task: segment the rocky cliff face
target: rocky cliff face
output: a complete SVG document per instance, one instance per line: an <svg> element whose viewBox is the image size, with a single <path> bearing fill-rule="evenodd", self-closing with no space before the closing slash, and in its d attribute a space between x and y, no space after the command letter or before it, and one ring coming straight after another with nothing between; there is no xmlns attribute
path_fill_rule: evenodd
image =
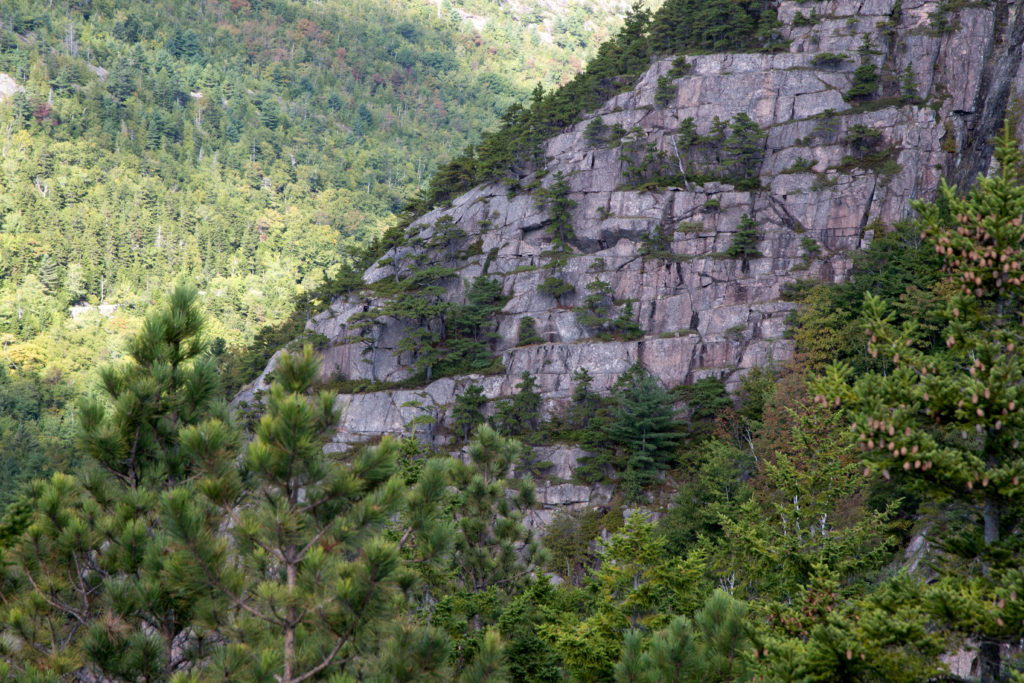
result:
<svg viewBox="0 0 1024 683"><path fill-rule="evenodd" d="M639 359L669 387L707 376L719 377L734 388L750 367L787 360L793 352L783 333L791 305L780 296L787 285L805 279L840 281L849 272L851 251L862 248L878 230L910 215L909 200L931 197L942 177L965 177L988 166L988 148L975 137L1001 121L1014 91L1024 91L1024 72L1020 69L1022 3L982 3L947 12L932 0L834 0L829 2L781 2L778 10L790 51L780 54L715 54L687 58L688 73L672 81L668 92L657 84L673 65L671 59L655 62L633 88L546 142L547 172L531 189L512 194L504 184L480 186L415 221L409 230L413 242L375 265L364 275L368 284L383 282L409 269L416 252L428 251L428 262L445 263L449 256L424 246L448 216L477 254L454 262L457 274L442 281L446 299L463 301L468 282L485 270L500 281L508 300L499 314L495 351L503 360L505 372L487 376L446 377L413 389L338 396L343 411L333 449L386 433L402 433L419 414L450 424L453 400L472 381L481 385L490 399L515 393L514 384L525 369L537 376L547 411L565 403L573 389L572 372L586 367L602 391ZM649 145L672 163L686 161L678 150L680 124L692 117L699 135L708 135L716 117L724 122L746 113L763 130L756 173L760 190L738 191L733 185L688 182L628 190L629 174L645 161L626 161L621 144L588 142L587 127L598 116L605 126L633 130L634 145ZM389 381L410 377L407 354L395 354L407 326L393 319L374 326L372 349L354 340L353 315L383 303L372 293L338 300L310 322L308 328L330 340L324 353L324 377ZM644 336L630 341L599 341L573 310L598 278L609 283L620 311L626 299L635 301L635 318ZM552 269L550 211L537 194L562 173L576 206L570 212L576 237L564 265ZM732 242L744 214L757 223L760 256L745 260L721 255ZM870 102L850 103L845 98L861 62L873 63L881 75L877 96ZM555 272L575 290L558 301L538 292L538 285ZM596 492L541 491L550 504L587 502ZM519 320L532 316L542 342L518 346ZM564 479L575 457L571 450L557 458ZM239 397L245 401L264 385L262 377ZM521 187L531 187L532 176L521 179Z"/></svg>

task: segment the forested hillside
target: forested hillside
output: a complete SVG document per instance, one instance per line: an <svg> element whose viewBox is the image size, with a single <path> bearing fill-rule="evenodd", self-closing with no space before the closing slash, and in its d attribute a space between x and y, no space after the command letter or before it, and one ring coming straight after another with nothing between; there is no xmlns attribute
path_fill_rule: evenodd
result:
<svg viewBox="0 0 1024 683"><path fill-rule="evenodd" d="M313 106L321 90L286 97L317 39L333 45L331 5L193 4L171 24L145 23L159 7L74 6L85 27L110 21L112 41L138 11L130 93L119 99L96 70L100 41L18 14L20 46L50 34L65 42L29 61L25 88L2 103L9 155L23 154L40 140L119 161L114 173L93 179L80 200L54 205L69 168L92 174L92 165L46 158L4 167L21 174L1 242L19 259L0 376L0 443L8 482L47 470L20 488L0 517L0 681L459 681L460 683L1020 683L1024 681L1024 9L936 0L668 0L657 9L634 5L615 38L560 87L537 87L400 202L381 176L365 187L330 180L330 167L343 175L356 138L393 135L438 114L389 121L375 98L330 113ZM569 46L581 18L560 1L420 5L415 55L429 54L445 26L480 32L482 44L456 43L456 58L487 50L487 13L527 27L538 43ZM46 244L74 243L74 230L107 235L100 257L127 260L120 279L70 287L72 266L51 258ZM276 334L247 326L271 317L215 301L237 279L299 304ZM200 55L225 51L219 97L182 79L181 101L165 116L155 99L162 73L198 71ZM370 217L402 214L363 235L332 212L377 187L388 206ZM63 61L84 66L62 97L31 85ZM104 363L75 410L64 376ZM316 121L348 127L322 153L342 165L321 168ZM62 314L27 316L21 293L38 291ZM434 76L467 85L487 77L453 67ZM102 194L132 182L158 193L148 205L138 194ZM989 172L958 188L945 181L978 164ZM273 25L273 58L247 42ZM90 136L60 138L76 110ZM287 217L332 194L340 205ZM979 142L970 138L1001 118L1000 135ZM412 83L378 82L381 101ZM386 22L368 3L357 27ZM213 209L237 201L238 227ZM63 306L93 304L63 321ZM206 102L222 109L216 132ZM246 124L229 136L235 110Z"/></svg>
<svg viewBox="0 0 1024 683"><path fill-rule="evenodd" d="M438 165L495 125L501 112L541 82L550 87L572 76L616 24L623 3L600 3L585 14L579 2L552 6L524 2L520 17L492 2L428 4L420 0L331 2L153 2L55 3L17 0L0 5L0 72L14 79L0 95L0 345L3 361L1 392L20 408L9 413L19 426L0 426L0 458L4 471L17 472L31 462L67 463L68 428L52 426L71 419L62 406L83 387L79 377L122 353L125 336L137 328L143 312L177 280L197 284L218 352L239 353L264 329L310 312L319 288L350 259L352 250L382 232ZM36 431L32 423L45 418L48 427ZM1 502L14 487L4 483Z"/></svg>

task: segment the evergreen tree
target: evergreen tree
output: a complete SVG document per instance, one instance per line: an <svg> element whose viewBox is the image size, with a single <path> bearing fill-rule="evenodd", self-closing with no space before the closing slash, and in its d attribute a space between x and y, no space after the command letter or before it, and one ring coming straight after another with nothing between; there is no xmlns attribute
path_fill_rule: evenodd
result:
<svg viewBox="0 0 1024 683"><path fill-rule="evenodd" d="M484 417L481 409L487 404L487 399L483 393L483 388L476 384L471 384L456 396L455 403L453 407L453 420L456 431L460 432L464 440L468 439L470 434L476 426L484 422Z"/></svg>
<svg viewBox="0 0 1024 683"><path fill-rule="evenodd" d="M534 344L543 343L543 338L541 338L536 329L536 321L533 317L525 316L520 319L518 325L517 346L525 346Z"/></svg>
<svg viewBox="0 0 1024 683"><path fill-rule="evenodd" d="M749 680L753 677L746 659L752 649L746 605L719 589L712 594L694 616L692 624L686 617L676 617L668 626L653 637L646 652L642 653L640 633L634 632L632 644L627 634L622 660L615 667L616 681L639 681L683 683L729 683Z"/></svg>
<svg viewBox="0 0 1024 683"><path fill-rule="evenodd" d="M760 240L760 236L757 229L757 225L749 215L744 214L741 219L731 243L724 253L725 258L741 258L741 270L746 273L749 268L749 259L758 258L763 255L756 249Z"/></svg>
<svg viewBox="0 0 1024 683"><path fill-rule="evenodd" d="M554 276L547 276L537 287L538 292L552 297L561 305L565 296L575 291L573 286L561 278Z"/></svg>
<svg viewBox="0 0 1024 683"><path fill-rule="evenodd" d="M504 399L497 404L492 422L498 431L508 436L528 434L536 430L539 425L540 418L541 396L536 390L536 379L529 371L524 371L521 376L521 381L515 385L519 391L510 399Z"/></svg>
<svg viewBox="0 0 1024 683"><path fill-rule="evenodd" d="M945 309L946 345L936 348L922 344L916 336L917 322L907 321L897 328L883 301L868 293L864 305L871 355L891 358L892 370L884 374L868 373L849 386L849 365L833 364L817 387L821 398L847 407L870 469L887 477L907 477L925 486L933 495L954 501L977 522L947 540L946 549L970 562L946 575L930 592L933 607L950 628L979 641L980 676L985 683L1002 678L1000 646L1013 638L1021 608L1003 597L1022 588L1015 541L1024 467L1020 443L1024 430L1021 387L1024 382L1024 363L1017 348L1024 336L1018 311L1024 291L1024 262L1022 258L1024 193L1019 174L1021 155L1007 129L997 143L997 169L991 177L981 177L966 197L957 196L954 188L942 184L938 203L916 203L923 233L934 245L959 293L949 299Z"/></svg>
<svg viewBox="0 0 1024 683"><path fill-rule="evenodd" d="M193 620L205 594L166 583L164 573L171 540L157 516L158 495L195 472L196 463L180 446L180 433L208 420L229 420L213 367L200 334L203 327L194 289L179 288L172 294L167 306L151 314L129 347L130 362L101 371L101 395L84 402L79 409L79 448L87 456L85 476L81 479L62 474L35 483L30 493L33 521L5 559L5 580L18 596L0 612L0 621L14 625L17 645L2 653L14 671L26 675L37 667L64 675L82 667L101 676L117 680L166 678L179 669L188 668L193 652L210 634ZM233 443L230 433L224 442Z"/></svg>
<svg viewBox="0 0 1024 683"><path fill-rule="evenodd" d="M731 123L729 135L723 142L721 147L723 155L722 173L733 182L743 189L752 189L758 185L758 174L764 153L764 134L756 123L745 112L736 115Z"/></svg>
<svg viewBox="0 0 1024 683"><path fill-rule="evenodd" d="M568 197L570 188L567 180L559 170L555 175L552 184L538 193L538 205L548 208L550 215L545 230L551 238L554 249L558 251L568 251L575 236L572 224L571 211L578 204Z"/></svg>
<svg viewBox="0 0 1024 683"><path fill-rule="evenodd" d="M377 665L378 638L399 607L398 590L402 578L401 545L409 539L413 526L398 544L383 535L410 499L396 469L398 446L392 439L361 450L343 464L331 461L322 451L325 435L335 424L332 394L310 395L318 365L308 344L300 356L283 355L276 367L264 414L243 460L236 463L234 452L224 447L221 425L207 422L184 433L181 440L207 471L194 490L182 487L168 494L163 505L167 523L179 545L168 573L175 585L198 587L213 595L204 617L225 633L238 634L200 664L210 676L276 677L293 683L331 672L357 672ZM435 463L420 476L426 490L411 498L423 509L442 492L443 463ZM421 663L428 672L443 665L443 648ZM429 555L429 533L416 534L425 558ZM433 541L443 545L444 537L433 535Z"/></svg>
<svg viewBox="0 0 1024 683"><path fill-rule="evenodd" d="M676 447L682 436L676 428L672 403L668 393L651 373L642 364L636 363L616 381L613 395L616 405L610 422L605 430L609 439L625 452L621 462L625 494L631 499L638 499L645 487L652 483L656 472L671 465L674 459Z"/></svg>
<svg viewBox="0 0 1024 683"><path fill-rule="evenodd" d="M437 586L445 596L434 610L433 622L448 631L458 643L457 669L475 657L466 673L483 668L502 669L493 643L488 643L498 634L484 630L496 623L507 601L521 589L543 559L543 550L524 521L526 513L537 505L533 483L529 476L523 476L522 467L525 452L521 442L503 437L487 425L480 425L469 444L467 463L456 463L450 474L450 484L457 493L450 503L454 515L455 529L450 571L451 584Z"/></svg>
<svg viewBox="0 0 1024 683"><path fill-rule="evenodd" d="M671 621L671 615L692 614L700 604L705 591L704 558L699 552L682 559L666 551L664 538L658 534L654 524L640 512L629 517L620 531L612 535L603 545L598 569L593 572L587 586L590 605L584 618L572 613L562 614L558 621L542 628L563 660L566 670L574 680L608 680L621 656L624 636L630 629L650 631L664 627Z"/></svg>

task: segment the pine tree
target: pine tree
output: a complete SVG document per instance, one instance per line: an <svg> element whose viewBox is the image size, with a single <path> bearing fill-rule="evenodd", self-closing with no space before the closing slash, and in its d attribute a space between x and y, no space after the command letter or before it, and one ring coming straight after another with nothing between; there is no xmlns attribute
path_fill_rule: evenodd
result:
<svg viewBox="0 0 1024 683"><path fill-rule="evenodd" d="M1017 601L1004 599L1022 588L1012 537L1017 527L1015 510L1024 491L1024 456L1019 445L1024 434L1024 362L1017 348L1024 340L1024 332L1018 312L1024 292L1023 228L1024 192L1019 174L1022 155L1006 129L996 145L997 171L990 177L980 177L966 197L957 197L955 189L943 184L936 204L917 203L923 233L945 259L944 268L960 291L946 304L946 348L925 346L915 336L917 323L909 320L897 329L882 299L866 294L864 306L871 355L891 358L892 372L865 374L848 386L851 371L846 364L834 364L817 385L820 399L847 407L869 469L888 477L904 477L924 485L934 496L952 500L978 522L947 542L946 548L971 563L951 571L930 592L934 608L949 627L979 641L981 679L986 682L1001 680L1000 645L1014 638L1022 609Z"/></svg>
<svg viewBox="0 0 1024 683"><path fill-rule="evenodd" d="M205 616L224 632L239 634L199 665L211 676L275 677L292 683L330 672L355 672L373 664L381 629L394 618L402 576L401 545L416 536L419 553L429 558L431 543L444 544L444 535L412 532L430 521L428 509L443 493L443 462L429 465L420 478L428 488L410 497L396 469L399 446L392 439L358 451L343 464L330 460L322 451L325 436L335 423L332 394L310 395L319 365L307 344L301 356L282 355L277 366L263 417L243 461L236 463L234 451L223 448L217 424L204 424L185 433L181 440L207 471L195 489L179 488L166 497L163 514L179 545L168 574L175 585L201 587L213 595ZM385 539L385 532L407 504L420 512L399 543ZM442 666L443 648L421 663L428 671Z"/></svg>
<svg viewBox="0 0 1024 683"><path fill-rule="evenodd" d="M101 390L96 398L84 401L79 410L79 448L86 456L86 470L81 480L62 473L32 488L32 522L6 559L6 579L19 595L0 612L0 621L16 626L18 646L3 654L14 671L26 673L37 666L63 675L82 667L104 677L120 680L167 678L173 671L186 668L195 648L201 646L208 632L193 620L205 593L167 584L163 574L170 540L157 515L159 494L195 472L195 464L179 443L181 432L210 420L229 421L212 364L200 335L203 327L194 289L180 287L172 294L167 306L149 315L142 330L128 346L130 362L101 371ZM233 443L230 430L223 435L226 443Z"/></svg>
<svg viewBox="0 0 1024 683"><path fill-rule="evenodd" d="M483 629L494 624L505 602L519 591L530 576L544 560L543 551L530 528L524 525L525 514L537 504L533 482L521 472L525 451L521 442L503 437L487 425L480 425L467 448L468 460L465 464L459 463L452 469L450 483L458 493L451 503L456 527L451 568L453 585L442 587L447 594L437 612L442 615L454 609L456 619L447 623L447 628L465 647L460 646L460 660L468 659L479 648L475 669L495 668L497 660L490 634L484 634Z"/></svg>

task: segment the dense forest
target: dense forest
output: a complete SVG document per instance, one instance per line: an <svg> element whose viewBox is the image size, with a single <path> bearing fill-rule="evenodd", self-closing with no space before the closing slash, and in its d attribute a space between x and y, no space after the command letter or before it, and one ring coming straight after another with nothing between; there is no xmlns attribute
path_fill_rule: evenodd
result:
<svg viewBox="0 0 1024 683"><path fill-rule="evenodd" d="M152 313L129 347L130 360L103 370L97 396L78 407L77 445L86 463L80 472L36 480L8 509L0 526L1 674L12 680L56 680L82 671L110 680L217 680L706 681L945 681L941 656L967 644L978 648L982 681L1021 680L1020 661L1005 647L1020 639L1024 582L1019 566L1021 379L1019 302L1024 292L1021 155L1013 139L1002 138L997 172L962 198L946 186L937 204L917 204L920 219L882 236L860 256L849 283L794 291L806 304L793 322L799 353L794 363L750 373L735 403L710 381L688 388L689 420L675 417L672 397L640 365L627 372L609 396L595 395L581 371L568 413L541 421L531 377L488 425L467 390L456 413L466 442L464 461L433 452L415 438L385 440L344 454L325 454L321 447L336 423L333 391L316 391L316 357L311 346L281 358L249 443L226 407L194 288L182 287ZM524 520L538 504L530 476L530 444L563 438L581 442L626 473L666 471L683 484L660 521L621 505L562 514L540 536ZM913 572L895 553L923 521L937 548Z"/></svg>
<svg viewBox="0 0 1024 683"><path fill-rule="evenodd" d="M314 345L291 344L277 362L261 404L233 414L229 394L330 293L359 289L361 268L404 241L407 220L483 180L507 180L543 166L539 142L633 80L655 56L716 50L779 50L774 14L766 3L670 0L654 12L635 5L617 38L601 45L585 70L558 88L536 87L527 107L514 105L519 84L462 106L491 112L510 102L499 127L431 174L430 163L473 139L471 128L433 136L431 151L413 150L416 126L429 138L429 87L462 89L493 77L456 60L440 75L422 58L476 14L504 15L490 2L420 8L405 32L375 34L393 15L369 3L340 8L234 0L228 5L74 5L74 32L54 15L5 4L2 60L28 86L1 106L5 135L0 241L7 312L0 379L0 471L10 503L0 518L0 680L229 681L648 681L895 682L956 681L945 660L965 647L977 652L976 681L1024 681L1021 548L1024 298L1024 156L1007 131L999 138L993 171L966 191L942 185L935 202L914 202L915 217L877 234L843 284L802 283L784 294L801 305L788 322L796 356L749 372L735 396L714 378L668 390L640 363L623 373L608 394L598 394L581 367L565 411L544 415L535 377L524 371L514 393L488 410L479 385L457 396L452 431L461 459L410 433L337 453L323 449L337 425L336 393L367 389L323 381ZM408 341L420 364L410 385L492 362L486 343L502 292L484 273L467 287L466 303L443 309L445 338ZM592 455L573 475L579 483L615 483L617 494L608 506L561 512L545 529L529 523L539 504L531 473L543 469L534 446L579 443ZM393 316L434 317L442 303L431 285L445 265L420 263L417 271L383 284L396 292ZM600 334L629 339L633 317L615 313L609 292L595 286L575 313ZM353 92L376 94L364 118L354 97L335 106L321 99L334 90L298 84L321 53ZM409 44L410 65L377 83L352 65L398 34ZM545 190L553 260L571 236L564 177ZM556 27L539 4L532 21L579 49L580 14ZM754 258L757 232L746 215L728 257ZM348 155L409 147L373 173ZM67 306L120 304L112 315L80 308L85 325L65 318ZM671 490L671 506L647 511L648 491ZM292 328L260 333L258 325L291 317ZM539 341L528 323L518 330L522 344ZM737 116L730 133L740 142L746 123ZM87 393L64 376L88 377ZM167 82L179 99L158 96Z"/></svg>
<svg viewBox="0 0 1024 683"><path fill-rule="evenodd" d="M218 353L228 359L284 323L297 309L296 320L324 300L323 285L349 263L360 246L385 230L408 197L428 181L437 165L497 123L499 114L541 81L550 88L571 77L610 32L622 7L613 2L586 13L580 3L561 3L558 15L539 4L525 3L522 17L489 1L460 4L364 0L310 5L294 2L156 2L48 3L17 0L0 5L0 70L22 88L0 99L0 389L11 423L0 425L0 505L8 502L17 482L44 465L66 466L70 461L71 399L87 390L97 364L119 357L148 307L176 280L196 284ZM295 323L273 339L293 335ZM526 49L532 60L517 58Z"/></svg>

